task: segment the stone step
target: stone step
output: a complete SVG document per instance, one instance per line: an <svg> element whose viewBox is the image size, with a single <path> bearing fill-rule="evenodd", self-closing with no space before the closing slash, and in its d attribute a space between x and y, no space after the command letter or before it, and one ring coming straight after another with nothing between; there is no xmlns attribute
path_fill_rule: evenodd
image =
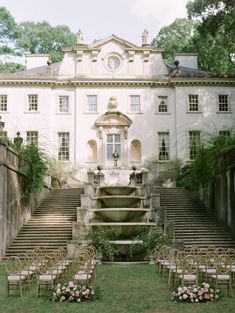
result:
<svg viewBox="0 0 235 313"><path fill-rule="evenodd" d="M152 193L160 193L160 205L166 208L166 216L167 220L175 222L175 239L183 241L186 247L197 245L205 248L209 245L223 246L228 248L235 247L235 240L232 239L231 235L226 232L221 224L219 224L215 217L211 216L211 213L203 206L201 202L193 197L188 190L184 190L183 188L172 188L154 187L152 189Z"/></svg>
<svg viewBox="0 0 235 313"><path fill-rule="evenodd" d="M67 241L72 240L72 222L77 220L77 207L81 206L80 196L83 191L83 188L77 188L75 189L55 189L51 191L38 207L32 215L30 219L21 229L10 247L6 250L6 256L14 255L29 250L36 248L34 247L42 246L46 247L49 251L53 251L59 247L66 246Z"/></svg>

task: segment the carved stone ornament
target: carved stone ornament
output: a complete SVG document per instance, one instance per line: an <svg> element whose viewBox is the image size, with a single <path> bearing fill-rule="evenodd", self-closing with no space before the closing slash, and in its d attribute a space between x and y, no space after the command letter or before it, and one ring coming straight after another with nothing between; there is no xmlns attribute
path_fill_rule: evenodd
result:
<svg viewBox="0 0 235 313"><path fill-rule="evenodd" d="M116 110L118 105L117 98L113 96L114 97L110 97L108 104L108 109L112 111L115 111Z"/></svg>
<svg viewBox="0 0 235 313"><path fill-rule="evenodd" d="M142 34L142 45L149 45L148 38L149 32L145 29L143 33Z"/></svg>
<svg viewBox="0 0 235 313"><path fill-rule="evenodd" d="M76 34L76 43L79 44L83 44L84 42L84 40L83 35L81 30L80 28Z"/></svg>

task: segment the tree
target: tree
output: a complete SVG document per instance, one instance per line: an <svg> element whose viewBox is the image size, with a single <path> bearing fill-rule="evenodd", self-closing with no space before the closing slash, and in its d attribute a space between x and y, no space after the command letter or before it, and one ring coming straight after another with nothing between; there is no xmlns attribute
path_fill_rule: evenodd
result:
<svg viewBox="0 0 235 313"><path fill-rule="evenodd" d="M205 47L204 56L208 60L208 64L214 71L222 73L229 72L235 72L234 66L231 60L231 55L235 53L235 31L234 33L235 25L235 7L234 0L226 0L222 1L218 0L194 0L187 3L188 17L202 20L201 21L197 28L200 40L203 44L201 47L201 52L202 54Z"/></svg>
<svg viewBox="0 0 235 313"><path fill-rule="evenodd" d="M53 62L59 61L62 59L63 55L61 48L75 45L76 39L76 34L72 33L69 27L64 25L59 25L53 28L48 22L44 21L36 23L32 22L22 22L19 26L20 31L21 35L17 40L17 45L23 52L38 53L49 53L51 56Z"/></svg>
<svg viewBox="0 0 235 313"><path fill-rule="evenodd" d="M19 31L18 26L10 12L4 7L0 7L0 55L3 54L17 54L15 50L13 49L15 40L19 35Z"/></svg>
<svg viewBox="0 0 235 313"><path fill-rule="evenodd" d="M11 73L25 70L25 66L21 64L10 62L5 62L7 63L0 64L0 73Z"/></svg>
<svg viewBox="0 0 235 313"><path fill-rule="evenodd" d="M164 53L164 57L167 62L172 62L174 53L179 52L195 52L195 48L192 40L198 23L192 20L184 18L182 19L177 19L171 24L162 28L161 29L158 34L153 40L151 44L156 47L163 48L165 49Z"/></svg>

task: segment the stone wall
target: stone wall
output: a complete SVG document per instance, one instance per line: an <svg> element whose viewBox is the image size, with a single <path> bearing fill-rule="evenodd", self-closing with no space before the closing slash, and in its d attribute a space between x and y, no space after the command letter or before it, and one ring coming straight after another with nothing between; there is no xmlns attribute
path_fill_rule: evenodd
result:
<svg viewBox="0 0 235 313"><path fill-rule="evenodd" d="M227 148L217 157L217 173L216 173L213 185L209 188L205 190L202 190L201 197L203 201L212 211L213 215L215 215L222 224L224 224L233 235L235 238L235 146Z"/></svg>
<svg viewBox="0 0 235 313"><path fill-rule="evenodd" d="M49 191L49 187L45 186L41 192L27 200L21 197L25 174L21 170L22 161L17 152L8 146L0 139L0 239L0 260L4 255L5 251L16 236L23 224L27 222L34 210L45 195Z"/></svg>

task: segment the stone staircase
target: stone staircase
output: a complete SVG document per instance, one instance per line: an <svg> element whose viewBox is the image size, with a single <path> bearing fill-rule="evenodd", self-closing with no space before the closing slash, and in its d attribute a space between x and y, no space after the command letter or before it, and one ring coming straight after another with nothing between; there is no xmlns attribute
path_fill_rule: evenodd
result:
<svg viewBox="0 0 235 313"><path fill-rule="evenodd" d="M77 217L77 209L81 204L80 194L83 193L83 188L73 188L69 189L55 189L51 190L32 215L29 221L21 228L19 233L6 252L5 257L7 257L21 253L39 246L47 248L48 252L52 251L57 248L62 246L66 246L67 241L72 239L72 221L76 221Z"/></svg>
<svg viewBox="0 0 235 313"><path fill-rule="evenodd" d="M189 248L194 245L204 248L208 247L210 245L226 248L235 248L235 240L233 240L230 234L226 232L222 225L218 222L200 202L193 198L189 191L182 188L154 188L154 192L160 193L160 205L166 207L166 216L168 220L173 220L175 223L175 240L183 240L185 248Z"/></svg>

